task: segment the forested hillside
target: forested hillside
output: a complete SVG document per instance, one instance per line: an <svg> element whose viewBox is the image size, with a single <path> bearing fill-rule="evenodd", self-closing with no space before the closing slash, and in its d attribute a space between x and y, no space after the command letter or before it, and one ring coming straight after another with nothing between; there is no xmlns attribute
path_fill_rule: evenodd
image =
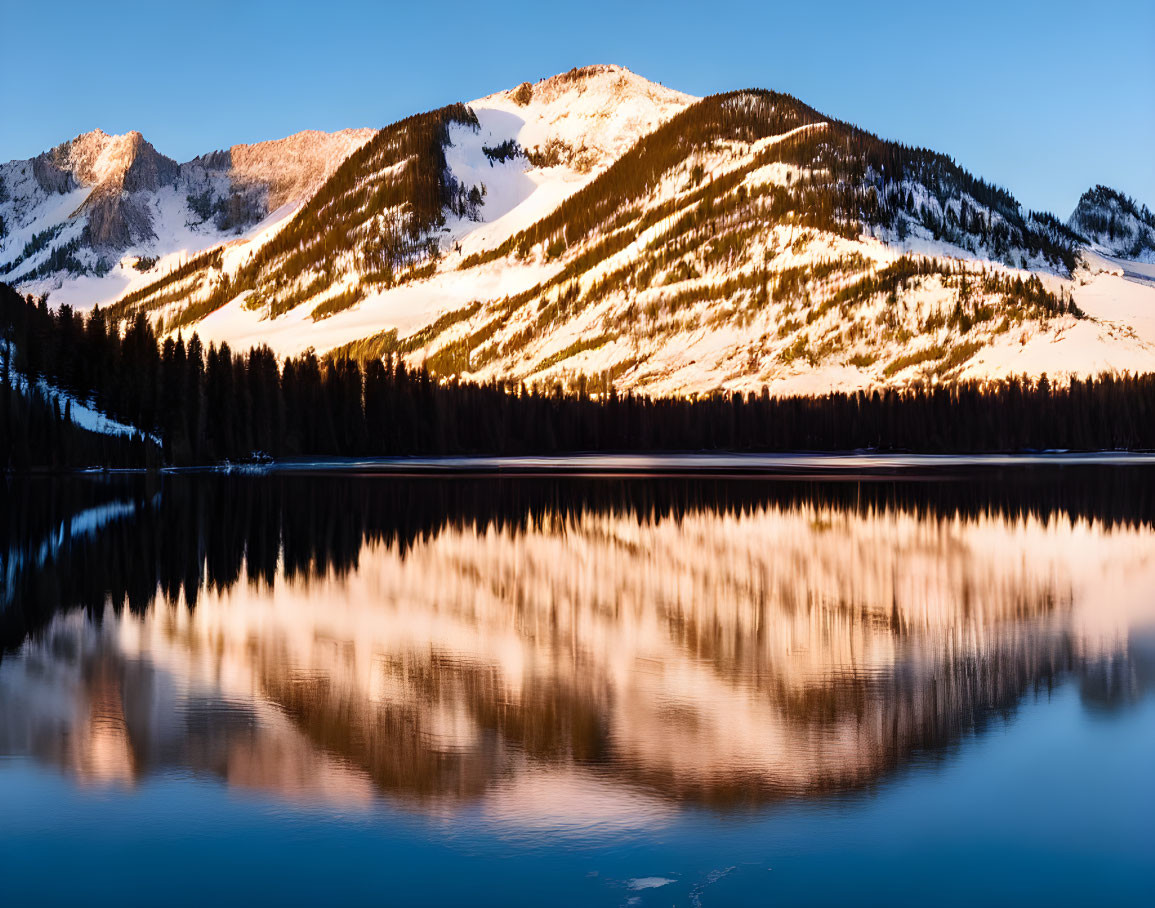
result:
<svg viewBox="0 0 1155 908"><path fill-rule="evenodd" d="M883 141L850 125L826 120L796 99L772 92L736 92L704 99L667 122L553 212L494 249L471 256L458 266L465 271L496 262L545 259L557 263L550 278L461 318L422 328L418 347L437 374L583 375L605 387L630 374L634 385L663 387L667 369L692 366L748 388L800 365L813 369L836 364L867 370L881 383L917 369L951 379L989 341L1018 327L1082 315L1065 290L1048 289L1029 267L1069 274L1075 265L1075 235L1048 215L1023 215L1010 195L973 177L944 156ZM960 255L885 255L858 240L866 231L901 244L916 234ZM737 349L709 366L669 362L713 334L736 342ZM341 348L361 357L412 351L412 340L387 333Z"/></svg>
<svg viewBox="0 0 1155 908"><path fill-rule="evenodd" d="M413 267L436 258L440 250L434 229L444 224L446 210L460 216L475 212L481 201L480 189L460 185L448 170L444 152L450 123L476 125L476 116L461 104L405 119L381 131L344 161L339 168L283 229L253 252L235 272L220 271L221 259L211 253L145 288L122 297L107 312L118 322L163 310L158 326L171 332L190 325L242 294L247 308L273 319L308 301L313 301L312 316L319 318L356 304L368 286L390 287L414 276ZM354 257L360 281L350 284L341 260Z"/></svg>
<svg viewBox="0 0 1155 908"><path fill-rule="evenodd" d="M945 154L884 139L778 92L746 89L696 99L652 83L618 66L587 67L401 120L376 132L330 169L315 163L347 145L335 135L304 142L315 164L300 170L276 161L295 146L207 155L181 166L179 179L273 173L253 191L288 200L313 185L307 197L232 241L190 247L183 256L124 258L111 274L133 273L122 292L101 303L106 324L136 330L139 316L162 342L198 334L203 349L267 347L278 360L308 355L403 365L442 382L560 385L566 393L633 393L656 397L737 392L786 396L1049 376L1052 382L1149 371L1155 359L1155 272L1103 258L1124 249L1142 256L1150 211L1102 186L1085 195L1070 223L1022 207L1010 192L968 172ZM209 224L249 223L250 192L230 182L229 195L188 195L194 234ZM54 269L74 225L30 235L26 267ZM67 167L47 182L67 192L92 155L57 154ZM145 155L139 180L165 183L172 168ZM80 291L65 280L51 303L66 304ZM99 170L124 183L128 170L105 161ZM105 154L108 138L83 144Z"/></svg>
<svg viewBox="0 0 1155 908"><path fill-rule="evenodd" d="M793 222L856 238L866 226L893 227L900 223L921 224L935 237L999 260L1011 254L1040 257L1051 266L1074 267L1075 234L1034 211L1025 218L1011 194L967 173L945 155L888 142L854 126L827 118L790 95L764 90L744 90L707 97L678 114L628 151L606 172L550 214L497 249L464 262L465 267L518 249L523 255L540 244L560 255L595 232L610 233L633 222L638 213L630 206L650 195L654 187L709 150L725 143L757 144L762 140L780 138L719 178L707 180L706 169L689 172L691 185L702 188L687 199L670 200L671 210L700 205L707 213L758 168L781 162L801 169L800 177L784 186L766 184L765 194L783 193L776 208L744 207L742 221L749 225L768 226L791 213ZM669 212L650 208L645 221L653 224Z"/></svg>
<svg viewBox="0 0 1155 908"><path fill-rule="evenodd" d="M441 382L393 357L361 364L351 358L319 358L311 353L279 361L266 346L235 353L226 345L204 347L197 336L158 339L141 313L121 336L111 329L99 308L83 319L64 307L55 312L0 285L0 327L14 346L13 369L63 389L143 431L134 440L83 441L64 415L44 421L43 407L10 389L3 414L5 463L15 467L89 464L180 465L298 455L509 454L628 450L837 451L867 448L932 452L1003 451L1050 448L1155 448L1155 375L1102 379L1056 387L1044 378L991 384L967 383L789 398L722 392L700 398L651 398L626 394L591 395L585 387L569 393L559 385L532 387L502 383ZM155 434L162 440L163 459L143 436Z"/></svg>
<svg viewBox="0 0 1155 908"><path fill-rule="evenodd" d="M86 427L78 411L92 412L81 400L93 401L92 389L99 387L109 389L99 402L116 395L127 413L132 377L126 373L125 341L108 332L99 314L86 322L66 309L56 317L45 306L26 301L6 285L0 283L0 469L99 467L156 467L162 464L161 450L145 433L129 431L116 424L111 432L100 423ZM142 346L131 337L127 339L129 356Z"/></svg>
<svg viewBox="0 0 1155 908"><path fill-rule="evenodd" d="M659 394L769 388L775 394L1007 376L1024 372L1092 375L1120 349L1119 366L1129 368L1145 354L1147 339L1120 336L1077 303L1080 236L1049 214L1024 211L1010 193L968 173L943 154L883 140L858 127L826 117L791 96L769 91L733 91L692 102L650 97L640 79L613 67L596 67L393 125L348 160L297 219L246 258L209 256L119 300L111 311L118 320L145 310L159 332L195 326L217 340L262 338L280 353L315 349L367 361L393 356L444 379L532 381ZM537 98L548 97L551 110L584 111L591 91L607 101L587 116L592 137L604 111L623 105L660 107L665 118L609 158L601 145L574 146L583 114L566 121L565 139L532 122ZM549 206L535 202L546 187L559 198ZM396 194L378 199L382 179ZM464 139L469 130L485 135L480 143ZM388 218L404 218L407 233Z"/></svg>

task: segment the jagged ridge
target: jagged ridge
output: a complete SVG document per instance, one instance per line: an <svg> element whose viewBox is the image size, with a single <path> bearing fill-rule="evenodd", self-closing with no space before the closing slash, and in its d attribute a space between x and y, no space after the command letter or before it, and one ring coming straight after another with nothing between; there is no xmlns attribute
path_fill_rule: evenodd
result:
<svg viewBox="0 0 1155 908"><path fill-rule="evenodd" d="M1112 255L1138 261L1155 262L1155 216L1145 204L1141 206L1132 198L1114 189L1098 184L1083 194L1068 222L1070 228Z"/></svg>

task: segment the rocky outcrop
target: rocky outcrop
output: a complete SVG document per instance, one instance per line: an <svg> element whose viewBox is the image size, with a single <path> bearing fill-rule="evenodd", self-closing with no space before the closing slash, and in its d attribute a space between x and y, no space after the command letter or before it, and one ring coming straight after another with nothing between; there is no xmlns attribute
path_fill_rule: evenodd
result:
<svg viewBox="0 0 1155 908"><path fill-rule="evenodd" d="M128 133L129 145L129 162L121 177L121 188L126 192L155 191L162 186L175 184L180 174L180 168L176 161L161 154L137 132Z"/></svg>
<svg viewBox="0 0 1155 908"><path fill-rule="evenodd" d="M227 172L233 190L243 191L254 186L267 190L267 205L271 211L289 202L302 200L312 194L348 155L371 138L377 131L372 129L348 129L333 133L304 131L282 139L252 144L235 145L226 151L218 151L200 157L191 162L207 170Z"/></svg>
<svg viewBox="0 0 1155 908"><path fill-rule="evenodd" d="M84 233L86 244L98 249L122 249L155 236L150 214L144 201L129 194L101 188L93 192L80 209L87 213L88 218Z"/></svg>
<svg viewBox="0 0 1155 908"><path fill-rule="evenodd" d="M236 235L265 218L273 209L308 198L350 153L371 137L376 130L352 129L330 134L310 130L284 139L210 152L182 165L161 153L137 131L112 136L99 129L76 136L29 160L0 164L0 268L6 267L16 280L28 275L40 279L62 270L72 274L109 267L123 252L136 246L150 256L172 251L157 247L156 238L189 225L209 234ZM4 235L31 225L39 245L16 239L5 244ZM50 257L65 244L69 244L68 264L57 268ZM70 210L52 199L75 191L78 200ZM171 197L161 203L157 194L177 191L177 205ZM163 226L153 221L158 217L174 221Z"/></svg>
<svg viewBox="0 0 1155 908"><path fill-rule="evenodd" d="M1141 205L1127 195L1109 187L1097 185L1083 194L1068 222L1070 228L1110 254L1131 260L1155 262L1155 216L1146 205Z"/></svg>
<svg viewBox="0 0 1155 908"><path fill-rule="evenodd" d="M94 188L75 214L87 213L88 219L85 231L86 243L98 249L120 249L155 236L146 202L134 195L158 191L162 186L175 184L180 174L179 164L161 154L136 131L112 138L97 130L68 143L68 160L74 173L81 181L94 183Z"/></svg>
<svg viewBox="0 0 1155 908"><path fill-rule="evenodd" d="M71 172L63 168L51 157L50 153L45 153L33 159L32 164L33 175L38 185L47 193L62 194L78 187Z"/></svg>
<svg viewBox="0 0 1155 908"><path fill-rule="evenodd" d="M136 130L120 136L111 136L98 129L78 136L38 156L33 165L41 187L50 191L63 191L57 188L66 174L73 187L113 185L125 191L154 191L163 185L172 185L179 175L179 165L173 160L161 154Z"/></svg>

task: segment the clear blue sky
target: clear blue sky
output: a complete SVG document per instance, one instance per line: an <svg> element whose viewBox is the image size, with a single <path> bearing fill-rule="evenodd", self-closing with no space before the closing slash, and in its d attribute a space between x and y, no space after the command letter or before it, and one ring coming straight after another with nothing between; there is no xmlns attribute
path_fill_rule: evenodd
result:
<svg viewBox="0 0 1155 908"><path fill-rule="evenodd" d="M139 129L160 151L180 160L230 144L280 137L306 128L381 126L409 114L594 62L618 62L653 80L697 95L750 86L787 91L827 113L891 138L949 153L968 169L1011 190L1024 204L1066 216L1085 187L1099 181L1114 186L1155 207L1155 1L926 3L742 2L658 3L611 0L369 3L346 0L163 3L0 0L4 55L0 77L0 160L28 157L83 131Z"/></svg>

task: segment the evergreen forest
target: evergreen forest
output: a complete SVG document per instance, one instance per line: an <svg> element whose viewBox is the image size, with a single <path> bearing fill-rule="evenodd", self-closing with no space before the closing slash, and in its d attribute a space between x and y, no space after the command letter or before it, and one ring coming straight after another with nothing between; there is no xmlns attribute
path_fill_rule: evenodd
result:
<svg viewBox="0 0 1155 908"><path fill-rule="evenodd" d="M1008 452L1048 449L1155 449L1155 375L1110 375L1058 385L1045 378L930 385L797 397L720 392L689 398L651 398L636 394L514 384L440 379L393 356L360 361L348 356L318 357L312 352L279 360L267 346L236 352L226 344L205 346L196 335L158 338L142 312L121 332L99 307L82 316L65 305L55 309L0 284L0 327L3 355L0 403L0 466L7 469L46 467L203 465L268 457L424 455L655 451L815 451ZM135 438L98 435L75 426L67 411L75 399L139 430Z"/></svg>

